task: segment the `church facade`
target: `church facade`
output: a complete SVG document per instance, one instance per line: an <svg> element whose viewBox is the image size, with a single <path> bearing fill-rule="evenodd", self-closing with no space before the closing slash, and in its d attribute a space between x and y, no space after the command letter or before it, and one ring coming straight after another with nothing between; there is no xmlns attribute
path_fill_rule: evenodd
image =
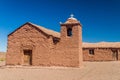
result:
<svg viewBox="0 0 120 80"><path fill-rule="evenodd" d="M73 67L78 67L82 66L83 61L116 61L120 60L120 42L108 43L109 42L93 43L86 43L82 42L82 28L81 24L77 19L72 16L69 18L68 18L66 22L60 24L61 28L61 29L60 33L50 30L32 23L28 22L18 28L14 31L8 35L8 43L6 59L6 65L24 65L43 66L54 66Z"/></svg>
<svg viewBox="0 0 120 80"><path fill-rule="evenodd" d="M61 24L61 29L60 33L47 29L41 26L39 26L29 22L23 25L8 35L8 43L6 61L6 65L25 65L42 66L58 66L73 67L77 67L82 66L83 59L82 48L82 27L80 23L77 19L72 16L69 18L68 18L66 22Z"/></svg>

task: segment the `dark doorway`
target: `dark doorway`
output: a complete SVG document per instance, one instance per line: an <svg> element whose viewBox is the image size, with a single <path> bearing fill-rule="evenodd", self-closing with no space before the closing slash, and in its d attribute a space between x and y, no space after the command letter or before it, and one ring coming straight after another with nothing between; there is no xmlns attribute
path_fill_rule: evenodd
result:
<svg viewBox="0 0 120 80"><path fill-rule="evenodd" d="M32 65L32 50L25 50L23 51L24 53L24 65Z"/></svg>
<svg viewBox="0 0 120 80"><path fill-rule="evenodd" d="M118 60L118 50L112 50L112 54L113 60Z"/></svg>

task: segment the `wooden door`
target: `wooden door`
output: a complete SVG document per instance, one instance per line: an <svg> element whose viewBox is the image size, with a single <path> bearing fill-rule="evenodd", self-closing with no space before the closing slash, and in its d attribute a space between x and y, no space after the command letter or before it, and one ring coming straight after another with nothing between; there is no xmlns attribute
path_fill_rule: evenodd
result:
<svg viewBox="0 0 120 80"><path fill-rule="evenodd" d="M32 65L32 50L24 50L24 65Z"/></svg>
<svg viewBox="0 0 120 80"><path fill-rule="evenodd" d="M112 54L113 60L116 60L114 61L118 60L118 51L116 50L111 51L114 52Z"/></svg>

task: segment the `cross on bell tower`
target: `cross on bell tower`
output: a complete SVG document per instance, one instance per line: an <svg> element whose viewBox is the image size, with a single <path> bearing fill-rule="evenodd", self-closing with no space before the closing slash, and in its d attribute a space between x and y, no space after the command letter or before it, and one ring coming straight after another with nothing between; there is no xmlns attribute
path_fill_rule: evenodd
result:
<svg viewBox="0 0 120 80"><path fill-rule="evenodd" d="M70 15L72 19L74 16L73 14Z"/></svg>

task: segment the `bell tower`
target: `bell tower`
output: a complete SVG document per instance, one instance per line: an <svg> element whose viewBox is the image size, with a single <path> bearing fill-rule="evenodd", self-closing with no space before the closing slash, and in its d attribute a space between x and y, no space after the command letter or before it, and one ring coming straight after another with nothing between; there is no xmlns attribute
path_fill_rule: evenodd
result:
<svg viewBox="0 0 120 80"><path fill-rule="evenodd" d="M60 26L61 24L61 37L59 38L61 38L60 42L61 42L62 45L63 43L63 48L65 49L63 49L66 55L70 55L70 60L72 61L70 61L72 66L78 67L82 65L83 58L82 51L82 27L80 22L75 18L74 17L73 13L72 15L71 13L70 18L69 17L65 23L61 23Z"/></svg>

